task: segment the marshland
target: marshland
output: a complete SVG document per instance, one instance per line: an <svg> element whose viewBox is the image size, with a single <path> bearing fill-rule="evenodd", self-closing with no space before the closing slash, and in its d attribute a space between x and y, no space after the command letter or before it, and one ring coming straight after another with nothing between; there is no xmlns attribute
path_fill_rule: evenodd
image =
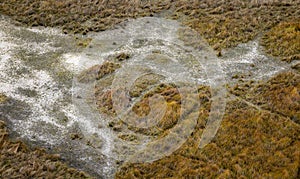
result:
<svg viewBox="0 0 300 179"><path fill-rule="evenodd" d="M162 1L146 0L65 0L1 0L0 6L0 178L299 178L300 150L300 1L231 0L227 1L195 0Z"/></svg>

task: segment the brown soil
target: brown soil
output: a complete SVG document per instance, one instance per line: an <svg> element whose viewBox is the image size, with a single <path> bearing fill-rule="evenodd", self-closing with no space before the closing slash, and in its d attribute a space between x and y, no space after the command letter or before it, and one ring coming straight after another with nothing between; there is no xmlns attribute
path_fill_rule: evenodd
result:
<svg viewBox="0 0 300 179"><path fill-rule="evenodd" d="M87 174L70 167L60 161L59 155L52 154L48 154L42 149L29 149L23 142L19 141L13 141L8 138L8 133L4 123L1 119L0 122L0 178L92 178Z"/></svg>

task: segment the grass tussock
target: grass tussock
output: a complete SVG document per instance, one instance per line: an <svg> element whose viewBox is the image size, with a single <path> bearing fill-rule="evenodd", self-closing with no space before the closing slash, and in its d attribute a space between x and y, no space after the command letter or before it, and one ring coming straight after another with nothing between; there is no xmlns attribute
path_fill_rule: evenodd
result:
<svg viewBox="0 0 300 179"><path fill-rule="evenodd" d="M78 78L79 82L87 83L88 82L94 82L94 81L112 73L115 72L116 69L120 68L120 64L118 64L110 62L105 62L101 65L95 65L86 70L82 72L81 73Z"/></svg>
<svg viewBox="0 0 300 179"><path fill-rule="evenodd" d="M94 92L97 107L100 113L110 116L112 118L109 127L116 131L122 131L122 128L127 128L134 132L152 136L159 136L168 133L169 129L173 128L182 117L186 116L194 110L195 102L199 102L195 99L200 99L201 106L199 110L203 108L208 108L210 103L210 92L208 87L203 86L199 86L197 91L193 94L187 95L185 100L186 106L182 108L182 97L177 86L174 84L167 84L159 82L164 78L163 76L150 73L146 75L142 76L135 80L135 81L128 91L128 96L130 101L134 101L132 110L122 117L115 118L116 116L116 110L112 98L115 89L111 89L112 81L113 82L116 68L110 68L113 66L105 64L115 64L111 62L107 62L102 65L92 67L81 75L85 79L90 79L90 75L95 81L95 87ZM141 125L145 122L144 118L150 114L151 111L157 109L161 110L165 109L165 111L161 117L159 112L156 113L150 118L158 121L148 121L146 122L156 123L147 128L143 127L136 127ZM155 99L155 96L160 96L164 102L154 103L150 106L152 99ZM179 88L183 92L192 89L187 83L186 86ZM111 60L118 60L120 55L113 56ZM139 99L134 102L137 97ZM104 75L98 75L100 74L106 74ZM137 119L134 121L131 119ZM121 65L123 60L121 60Z"/></svg>
<svg viewBox="0 0 300 179"><path fill-rule="evenodd" d="M3 103L7 101L7 97L3 94L0 93L0 103Z"/></svg>

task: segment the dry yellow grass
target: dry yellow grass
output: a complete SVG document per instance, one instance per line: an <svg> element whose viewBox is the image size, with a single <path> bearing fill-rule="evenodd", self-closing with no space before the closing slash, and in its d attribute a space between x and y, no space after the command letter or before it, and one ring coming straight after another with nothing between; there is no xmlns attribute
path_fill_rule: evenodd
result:
<svg viewBox="0 0 300 179"><path fill-rule="evenodd" d="M267 52L274 56L279 57L283 60L286 61L290 62L294 60L300 60L300 19L295 19L294 21L288 22L283 22L279 24L273 28L264 35L262 39L262 43L265 47Z"/></svg>

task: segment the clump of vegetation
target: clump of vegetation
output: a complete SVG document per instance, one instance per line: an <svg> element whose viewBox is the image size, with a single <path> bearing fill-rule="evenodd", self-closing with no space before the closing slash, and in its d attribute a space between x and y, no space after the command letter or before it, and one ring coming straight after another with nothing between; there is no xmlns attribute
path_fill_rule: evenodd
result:
<svg viewBox="0 0 300 179"><path fill-rule="evenodd" d="M68 166L60 161L59 155L53 154L46 154L45 150L41 149L36 149L32 150L28 148L25 144L19 141L13 141L8 138L8 134L5 123L0 120L0 174L1 178L93 178L86 173L77 170Z"/></svg>
<svg viewBox="0 0 300 179"><path fill-rule="evenodd" d="M112 91L111 90L103 91L99 91L96 89L97 90L95 94L95 96L97 107L100 111L100 112L113 116L117 113L116 112L113 107L112 95Z"/></svg>
<svg viewBox="0 0 300 179"><path fill-rule="evenodd" d="M81 47L85 47L84 48L88 46L90 43L92 39L90 38L79 38L75 39L77 40L77 45Z"/></svg>
<svg viewBox="0 0 300 179"><path fill-rule="evenodd" d="M7 98L4 94L0 93L0 103L4 103L7 99Z"/></svg>
<svg viewBox="0 0 300 179"><path fill-rule="evenodd" d="M84 71L80 74L78 78L80 82L86 82L84 83L91 82L92 82L103 77L112 73L116 71L115 70L121 67L120 64L118 64L110 62L105 62L101 65L95 65Z"/></svg>
<svg viewBox="0 0 300 179"><path fill-rule="evenodd" d="M181 97L178 90L174 86L165 84L162 84L152 90L143 97L139 102L134 105L133 110L134 113L141 117L144 117L148 115L151 109L150 110L149 102L150 98L154 96L155 95L160 95L165 99L166 103L166 110L162 119L158 119L157 123L152 132L151 128L144 129L132 128L133 130L144 133L148 134L155 133L157 134L158 131L164 131L172 127L176 124L179 119L181 114L180 107ZM161 105L165 105L161 103L156 103L152 107L155 109L164 109L164 106L159 106ZM155 120L158 117L154 117Z"/></svg>
<svg viewBox="0 0 300 179"><path fill-rule="evenodd" d="M300 22L299 24L300 19L299 19L289 22L283 22L274 27L263 36L262 40L262 44L265 46L267 53L280 58L285 61L291 62L293 60L300 60Z"/></svg>
<svg viewBox="0 0 300 179"><path fill-rule="evenodd" d="M132 111L125 117L120 119L121 122L127 126L130 130L134 132L152 136L161 137L168 134L181 118L192 116L190 113L198 110L194 108L195 104L195 101L200 102L195 99L199 98L201 103L200 109L208 107L210 102L210 92L208 87L202 86L199 87L198 93L195 94L184 100L189 105L185 106L182 106L182 97L177 87L172 84L159 84L154 86L148 91L141 96L140 100L136 102L133 106ZM159 112L155 113L150 120L151 126L143 127L139 127L139 125L145 122L143 118L150 114L151 110L157 110L157 109L164 112L161 117ZM165 101L161 103L153 103L150 108L150 100L156 95L161 96ZM137 116L142 120L137 119L133 122L137 125L132 125L131 123L127 123L128 119L130 121L136 118L131 115Z"/></svg>
<svg viewBox="0 0 300 179"><path fill-rule="evenodd" d="M294 69L298 71L299 73L300 71L300 61L299 63L292 65L292 69Z"/></svg>
<svg viewBox="0 0 300 179"><path fill-rule="evenodd" d="M123 52L118 54L113 58L116 58L114 59L118 61L121 62L130 58L131 56L131 55Z"/></svg>
<svg viewBox="0 0 300 179"><path fill-rule="evenodd" d="M130 134L122 134L117 137L121 138L123 140L133 142L137 140L137 136Z"/></svg>
<svg viewBox="0 0 300 179"><path fill-rule="evenodd" d="M121 130L121 128L127 126L128 129L135 132L153 136L161 135L174 126L183 114L181 113L189 113L188 109L182 109L181 100L181 96L175 84L165 84L160 82L165 77L151 73L151 72L135 80L129 91L130 102L136 98L140 98L133 104L132 112L129 113L122 118L114 119L110 126L112 128L117 131ZM96 105L100 112L114 118L116 114L113 104L112 95L115 89L111 89L111 85L114 78L114 72L111 67L115 63L107 62L102 65L97 65L82 73L86 80L91 78L85 78L91 76L96 82L94 94L95 94ZM162 110L166 107L165 112L162 117L153 116L154 119L155 125L148 128L140 128L128 123L129 118L135 118L131 115L138 116L142 119L150 113L150 100L157 95L161 96L164 99L165 103L154 103L153 108ZM189 108L193 109L193 102L198 96L205 107L207 107L204 103L209 103L210 93L208 88L200 85L197 95L184 100L191 100ZM180 90L186 90L190 87L187 83L187 87L184 87ZM135 121L133 122L139 123L139 121ZM99 74L106 74L104 75L97 75ZM160 115L158 113L154 115ZM105 65L110 64L112 65Z"/></svg>
<svg viewBox="0 0 300 179"><path fill-rule="evenodd" d="M131 88L130 92L129 93L131 97L138 97L146 90L153 85L158 84L158 82L164 78L163 76L155 74L148 74L141 77L136 80Z"/></svg>

